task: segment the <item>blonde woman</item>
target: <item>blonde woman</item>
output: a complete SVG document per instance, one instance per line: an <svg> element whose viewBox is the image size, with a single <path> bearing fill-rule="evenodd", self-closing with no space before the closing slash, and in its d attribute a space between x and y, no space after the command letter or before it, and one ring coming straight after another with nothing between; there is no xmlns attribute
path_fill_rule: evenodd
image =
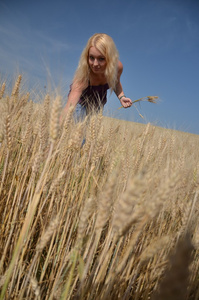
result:
<svg viewBox="0 0 199 300"><path fill-rule="evenodd" d="M66 114L69 107L72 106L76 107L76 116L78 120L82 119L87 114L91 111L97 111L105 105L107 101L107 90L110 89L115 92L116 95L125 109L132 105L131 99L126 97L121 84L120 79L123 70L123 66L119 59L118 52L112 38L108 35L103 33L96 33L88 41L86 46L83 51L80 58L77 70L76 70L69 94L67 103L64 109L64 114Z"/></svg>

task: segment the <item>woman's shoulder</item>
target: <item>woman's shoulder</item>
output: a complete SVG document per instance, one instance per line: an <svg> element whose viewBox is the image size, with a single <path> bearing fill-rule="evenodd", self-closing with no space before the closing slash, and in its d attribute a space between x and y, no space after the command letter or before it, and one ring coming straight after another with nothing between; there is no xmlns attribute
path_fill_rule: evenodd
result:
<svg viewBox="0 0 199 300"><path fill-rule="evenodd" d="M82 91L86 89L88 87L89 83L85 81L82 81L74 80L71 86L72 89L75 90Z"/></svg>
<svg viewBox="0 0 199 300"><path fill-rule="evenodd" d="M121 75L123 71L123 65L121 61L118 61L118 73Z"/></svg>

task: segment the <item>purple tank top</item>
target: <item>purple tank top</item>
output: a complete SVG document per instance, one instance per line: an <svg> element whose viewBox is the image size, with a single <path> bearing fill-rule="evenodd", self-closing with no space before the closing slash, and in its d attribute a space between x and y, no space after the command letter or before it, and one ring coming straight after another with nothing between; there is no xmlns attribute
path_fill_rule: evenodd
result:
<svg viewBox="0 0 199 300"><path fill-rule="evenodd" d="M103 85L93 86L89 85L82 93L82 94L78 103L85 107L87 108L85 109L98 109L102 107L106 104L107 100L107 90L109 89L109 85L107 83Z"/></svg>

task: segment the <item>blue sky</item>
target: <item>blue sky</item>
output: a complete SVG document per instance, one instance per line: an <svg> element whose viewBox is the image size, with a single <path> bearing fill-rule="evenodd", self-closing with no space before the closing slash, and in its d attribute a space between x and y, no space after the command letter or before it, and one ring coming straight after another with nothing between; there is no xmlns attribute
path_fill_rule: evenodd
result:
<svg viewBox="0 0 199 300"><path fill-rule="evenodd" d="M161 98L157 105L144 102L136 106L144 117L144 120L140 118L135 108L117 110L120 104L114 93L109 97L105 112L116 118L143 123L149 122L159 126L199 134L199 0L105 0L98 1L38 0L31 1L23 0L0 0L0 83L4 80L11 82L17 74L22 73L28 89L35 91L39 89L41 94L54 89L59 86L62 94L66 98L73 75L77 66L80 55L90 36L97 32L104 32L112 36L118 49L124 68L121 80L125 94L133 100L150 95L157 95Z"/></svg>

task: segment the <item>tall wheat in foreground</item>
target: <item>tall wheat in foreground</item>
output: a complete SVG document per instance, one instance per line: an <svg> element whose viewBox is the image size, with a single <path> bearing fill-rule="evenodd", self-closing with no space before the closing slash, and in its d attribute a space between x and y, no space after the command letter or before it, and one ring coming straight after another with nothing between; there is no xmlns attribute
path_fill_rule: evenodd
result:
<svg viewBox="0 0 199 300"><path fill-rule="evenodd" d="M0 216L0 299L39 299L43 300L74 299L131 299L138 300L175 299L194 300L199 298L198 278L199 274L198 248L199 244L199 153L199 136L149 125L139 124L103 117L101 113L91 116L81 123L74 123L72 108L60 126L61 96L44 95L39 104L31 100L30 94L21 89L23 78L19 76L12 90L11 95L7 94L6 81L0 88ZM85 144L81 143L85 137Z"/></svg>

